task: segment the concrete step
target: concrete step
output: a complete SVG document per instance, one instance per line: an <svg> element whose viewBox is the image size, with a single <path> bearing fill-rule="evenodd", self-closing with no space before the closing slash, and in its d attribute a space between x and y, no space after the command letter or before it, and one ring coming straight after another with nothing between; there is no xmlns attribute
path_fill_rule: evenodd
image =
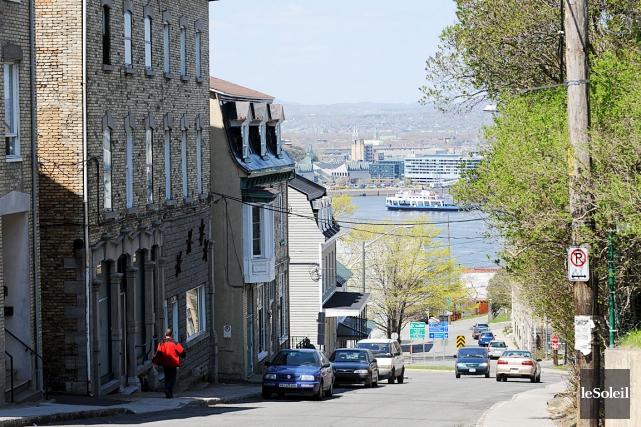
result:
<svg viewBox="0 0 641 427"><path fill-rule="evenodd" d="M22 392L17 395L14 394L14 404L22 404L28 402L38 402L43 400L43 396L41 390L27 390Z"/></svg>
<svg viewBox="0 0 641 427"><path fill-rule="evenodd" d="M14 398L14 403L17 399L17 396L24 392L28 391L32 381L16 378L15 377L13 386L14 386L13 392ZM11 384L8 380L5 384L5 402L11 402Z"/></svg>

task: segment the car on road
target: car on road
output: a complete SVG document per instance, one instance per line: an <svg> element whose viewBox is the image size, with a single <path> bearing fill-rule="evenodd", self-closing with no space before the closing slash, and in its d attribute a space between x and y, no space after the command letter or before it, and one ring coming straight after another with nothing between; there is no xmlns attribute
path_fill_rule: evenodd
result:
<svg viewBox="0 0 641 427"><path fill-rule="evenodd" d="M362 383L367 387L377 386L379 379L379 370L376 357L370 350L361 348L340 348L335 350L329 358L329 360L334 370L335 380L335 385L340 383L345 384L351 384Z"/></svg>
<svg viewBox="0 0 641 427"><path fill-rule="evenodd" d="M495 337L493 332L489 330L484 330L486 331L481 331L478 338L478 345L484 347L488 346L489 343L493 341Z"/></svg>
<svg viewBox="0 0 641 427"><path fill-rule="evenodd" d="M489 330L489 326L486 325L488 324L478 324L474 329L472 334L472 338L476 340L478 339L481 332L487 330Z"/></svg>
<svg viewBox="0 0 641 427"><path fill-rule="evenodd" d="M391 339L365 339L357 342L355 347L371 350L377 360L379 371L379 379L388 379L388 383L392 384L397 380L399 384L404 382L404 358L402 349L398 341Z"/></svg>
<svg viewBox="0 0 641 427"><path fill-rule="evenodd" d="M486 379L490 377L490 362L486 348L476 347L465 347L459 348L456 355L454 356L456 360L455 367L455 374L456 378L460 378L461 375L485 375Z"/></svg>
<svg viewBox="0 0 641 427"><path fill-rule="evenodd" d="M476 329L477 326L484 327L487 329L489 329L489 324L485 323L475 323L471 328L472 330Z"/></svg>
<svg viewBox="0 0 641 427"><path fill-rule="evenodd" d="M506 382L508 378L529 378L532 383L541 381L541 368L539 363L542 359L536 359L530 351L524 350L505 350L497 362L496 375L496 381L501 381Z"/></svg>
<svg viewBox="0 0 641 427"><path fill-rule="evenodd" d="M323 353L316 349L287 349L279 352L272 361L265 364L267 368L262 380L262 397L268 400L274 392L280 396L293 393L313 396L317 400L321 400L325 395L329 397L333 396L334 378L334 372L330 362Z"/></svg>
<svg viewBox="0 0 641 427"><path fill-rule="evenodd" d="M491 359L497 359L501 356L504 351L508 349L506 342L501 340L494 340L489 343L487 347L488 351L488 357Z"/></svg>

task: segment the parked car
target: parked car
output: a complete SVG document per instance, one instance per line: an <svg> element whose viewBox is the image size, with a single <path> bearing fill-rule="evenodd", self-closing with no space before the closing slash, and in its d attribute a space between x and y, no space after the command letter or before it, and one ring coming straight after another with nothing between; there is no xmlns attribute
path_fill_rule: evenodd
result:
<svg viewBox="0 0 641 427"><path fill-rule="evenodd" d="M455 367L455 374L456 378L460 378L461 375L484 375L488 379L490 375L490 363L487 352L484 348L476 347L463 347L458 349L457 354L454 356L456 360Z"/></svg>
<svg viewBox="0 0 641 427"><path fill-rule="evenodd" d="M389 339L365 339L357 342L356 348L362 348L371 350L377 360L379 371L379 379L388 379L388 384L393 384L397 379L399 384L404 382L404 356L400 345L397 340Z"/></svg>
<svg viewBox="0 0 641 427"><path fill-rule="evenodd" d="M497 363L496 380L506 382L508 378L529 378L532 383L536 382L540 382L541 376L541 368L539 363L542 359L536 359L529 350L508 350L503 352Z"/></svg>
<svg viewBox="0 0 641 427"><path fill-rule="evenodd" d="M481 332L487 330L489 330L489 327L486 325L477 325L473 331L472 335L473 339L477 340L478 339Z"/></svg>
<svg viewBox="0 0 641 427"><path fill-rule="evenodd" d="M370 350L361 348L339 348L334 351L329 359L334 369L335 381L335 385L339 383L345 383L349 384L362 383L367 387L377 386L379 379L379 370L377 360L374 355Z"/></svg>
<svg viewBox="0 0 641 427"><path fill-rule="evenodd" d="M334 376L334 371L327 357L317 349L290 349L280 351L271 362L266 362L267 370L263 376L262 385L262 396L266 399L270 398L273 392L281 396L287 393L296 393L306 395L311 395L317 400L321 400L325 395L329 397L333 396Z"/></svg>
<svg viewBox="0 0 641 427"><path fill-rule="evenodd" d="M499 340L494 340L489 343L487 347L488 349L488 355L490 359L496 358L497 359L501 356L504 351L508 349L507 345L506 345L505 341Z"/></svg>
<svg viewBox="0 0 641 427"><path fill-rule="evenodd" d="M478 345L481 346L486 347L495 338L493 332L489 330L484 330L486 331L481 331L478 338Z"/></svg>

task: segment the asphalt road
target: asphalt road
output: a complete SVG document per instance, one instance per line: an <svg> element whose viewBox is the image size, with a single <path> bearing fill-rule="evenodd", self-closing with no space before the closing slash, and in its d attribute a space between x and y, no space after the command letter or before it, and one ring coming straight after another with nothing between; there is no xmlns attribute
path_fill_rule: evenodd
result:
<svg viewBox="0 0 641 427"><path fill-rule="evenodd" d="M481 376L456 379L453 372L407 370L405 384L390 384L386 382L375 388L366 389L362 386L343 387L335 389L335 395L320 402L304 397L290 396L265 400L260 399L205 408L190 408L142 415L128 415L103 419L82 420L76 423L62 423L56 425L89 425L93 426L134 425L143 424L150 427L170 427L185 426L196 427L218 425L229 427L261 426L265 427L290 426L319 427L429 426L474 426L483 413L497 402L511 399L514 394L546 386L546 379L540 384L534 384L526 380L516 380L505 383L495 381L494 375L489 380Z"/></svg>

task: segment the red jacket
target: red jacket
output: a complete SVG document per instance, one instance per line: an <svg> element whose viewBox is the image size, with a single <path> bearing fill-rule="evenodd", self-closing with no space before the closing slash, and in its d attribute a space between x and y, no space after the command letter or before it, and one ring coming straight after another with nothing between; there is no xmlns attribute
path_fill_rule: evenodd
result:
<svg viewBox="0 0 641 427"><path fill-rule="evenodd" d="M160 351L163 355L153 362L156 363L160 366L169 367L177 367L181 366L181 362L180 358L184 358L186 355L184 349L180 343L176 343L170 338L166 338L158 345L156 355Z"/></svg>

